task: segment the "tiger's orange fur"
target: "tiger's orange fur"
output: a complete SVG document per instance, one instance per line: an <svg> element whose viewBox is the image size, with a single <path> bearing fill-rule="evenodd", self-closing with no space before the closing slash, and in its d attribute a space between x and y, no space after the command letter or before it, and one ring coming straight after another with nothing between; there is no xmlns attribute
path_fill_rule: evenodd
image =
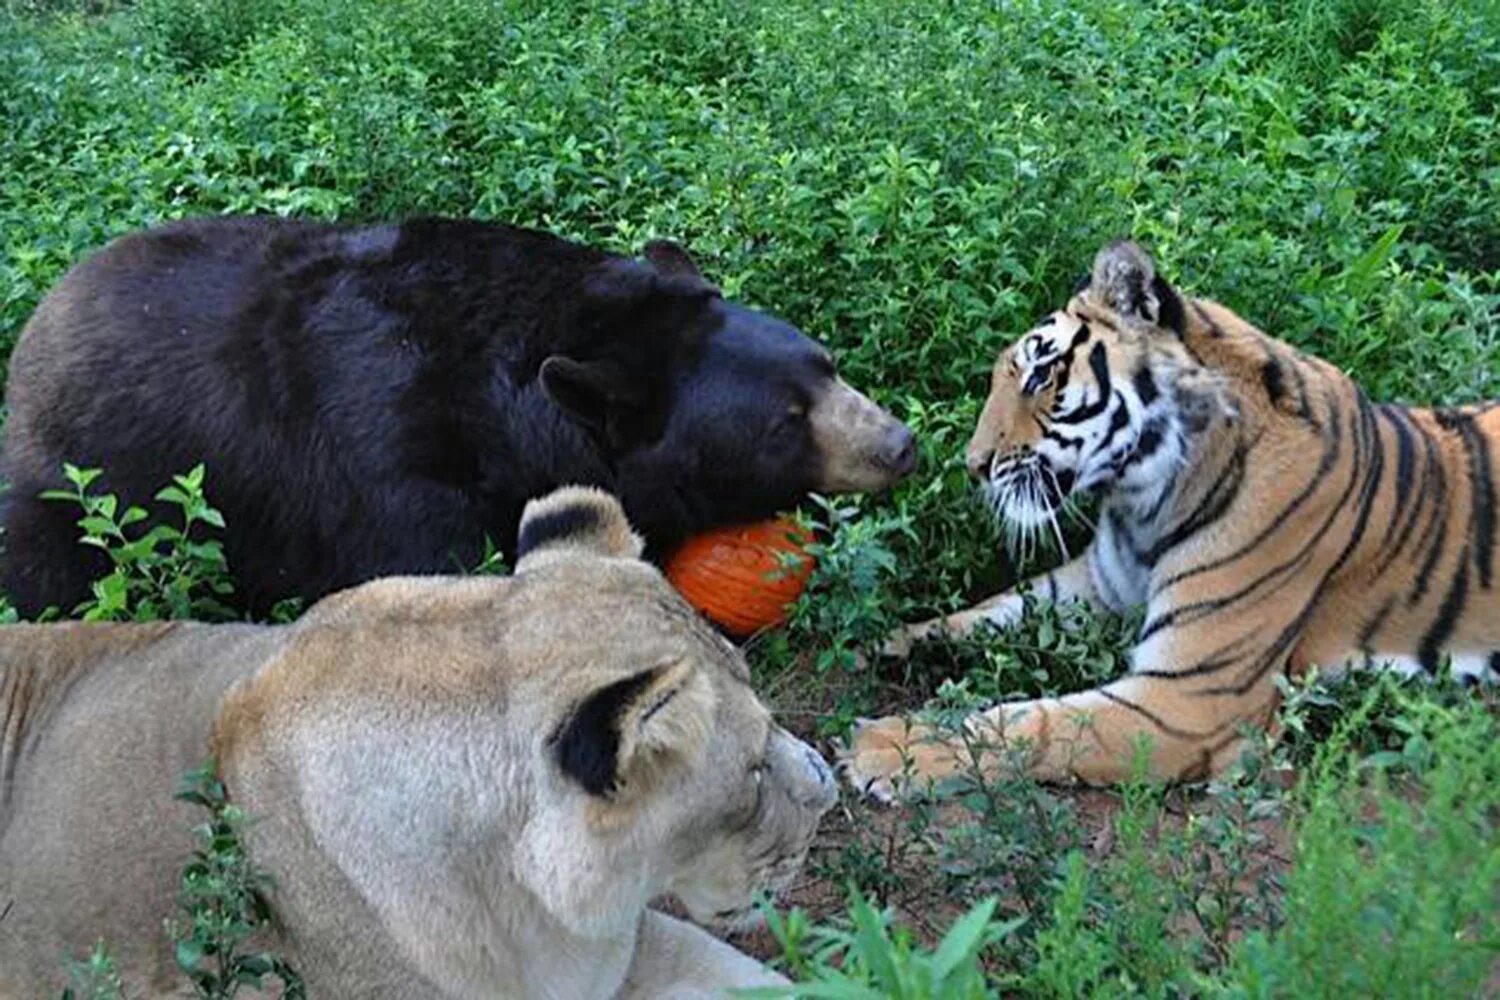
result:
<svg viewBox="0 0 1500 1000"><path fill-rule="evenodd" d="M888 797L906 780L938 779L975 764L990 772L1016 757L998 748L1020 746L1029 770L1041 779L1110 783L1129 777L1137 742L1150 740L1149 774L1164 779L1194 779L1218 773L1238 756L1244 725L1267 726L1278 703L1277 677L1316 664L1325 669L1360 664L1431 673L1449 656L1454 674L1493 680L1500 657L1500 589L1496 589L1496 470L1500 465L1500 405L1415 409L1374 403L1340 370L1263 333L1220 304L1178 296L1135 244L1117 243L1100 252L1090 282L1058 314L1003 353L968 454L970 468L1022 519L1051 516L1068 489L1092 485L1102 498L1099 532L1085 555L1029 582L1039 596L1115 610L1144 603L1147 612L1125 678L1067 697L1003 704L966 720L970 741L938 740L930 729L897 716L859 726L843 762L847 777L860 788ZM910 627L889 644L896 653L937 630L960 634L1020 617L1022 601L1013 590L960 613ZM1103 440L1109 450L1102 458L1084 455Z"/></svg>

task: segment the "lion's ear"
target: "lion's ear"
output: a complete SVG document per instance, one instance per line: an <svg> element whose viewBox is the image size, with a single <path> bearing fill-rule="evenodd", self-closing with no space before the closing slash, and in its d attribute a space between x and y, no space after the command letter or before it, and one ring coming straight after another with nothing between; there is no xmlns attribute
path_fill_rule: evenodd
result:
<svg viewBox="0 0 1500 1000"><path fill-rule="evenodd" d="M529 502L523 510L517 541L517 572L521 571L550 554L577 554L639 558L643 550L643 541L632 529L617 499L610 494L592 487L571 486L562 488Z"/></svg>
<svg viewBox="0 0 1500 1000"><path fill-rule="evenodd" d="M1119 240L1103 248L1096 256L1087 288L1088 292L1106 307L1133 324L1157 326L1182 334L1184 327L1184 315L1181 299L1168 283L1157 275L1154 261L1144 249L1131 240Z"/></svg>
<svg viewBox="0 0 1500 1000"><path fill-rule="evenodd" d="M709 738L715 699L712 686L690 658L675 658L603 686L586 696L551 740L560 769L594 795L607 797L644 782L653 770L667 760L698 754Z"/></svg>

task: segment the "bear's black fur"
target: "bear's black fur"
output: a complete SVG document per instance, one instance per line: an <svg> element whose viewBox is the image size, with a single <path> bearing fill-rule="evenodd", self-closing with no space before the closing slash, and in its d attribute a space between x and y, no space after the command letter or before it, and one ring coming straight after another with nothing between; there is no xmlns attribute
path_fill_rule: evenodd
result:
<svg viewBox="0 0 1500 1000"><path fill-rule="evenodd" d="M310 599L380 575L454 571L480 560L486 536L511 556L525 500L573 482L615 491L654 557L701 529L765 517L828 484L829 447L858 448L883 486L912 467L912 435L895 420L838 438L814 434L806 415L838 383L828 352L787 323L723 300L675 244L652 243L643 261L617 257L537 232L477 221L427 220L376 226L332 225L263 218L187 220L125 237L73 269L39 307L12 357L4 461L4 590L24 613L75 605L106 566L98 552L79 545L75 507L37 499L39 491L60 486L62 462L105 469L96 489L143 503L175 473L206 462L208 497L226 517L225 549L243 607L259 613L287 595Z"/></svg>

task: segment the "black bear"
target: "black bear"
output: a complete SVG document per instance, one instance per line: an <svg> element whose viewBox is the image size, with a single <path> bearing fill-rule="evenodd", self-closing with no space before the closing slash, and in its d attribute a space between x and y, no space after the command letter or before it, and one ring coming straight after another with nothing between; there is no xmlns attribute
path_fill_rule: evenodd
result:
<svg viewBox="0 0 1500 1000"><path fill-rule="evenodd" d="M261 613L284 596L314 598L379 575L454 571L480 560L487 538L510 556L523 503L564 483L596 485L616 493L656 559L692 532L769 516L809 493L883 490L912 470L916 445L908 428L837 378L830 352L783 321L723 299L680 247L662 240L647 246L644 260L624 258L535 231L479 221L425 219L381 226L233 217L184 221L122 237L71 270L38 306L11 358L4 449L4 567L0 587L26 615L79 603L105 567L101 552L79 545L76 508L37 497L60 484L62 462L105 469L97 488L141 503L175 473L206 462L209 498L226 516L225 548L243 609Z"/></svg>

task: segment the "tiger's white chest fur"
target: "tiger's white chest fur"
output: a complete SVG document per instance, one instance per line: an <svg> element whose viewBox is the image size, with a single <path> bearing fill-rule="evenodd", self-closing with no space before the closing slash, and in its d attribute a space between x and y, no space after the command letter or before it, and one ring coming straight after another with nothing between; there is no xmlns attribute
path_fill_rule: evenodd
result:
<svg viewBox="0 0 1500 1000"><path fill-rule="evenodd" d="M1139 555L1138 543L1127 521L1106 511L1100 519L1095 539L1088 553L1088 566L1090 581L1101 603L1115 613L1123 613L1146 602L1149 595L1149 570Z"/></svg>
<svg viewBox="0 0 1500 1000"><path fill-rule="evenodd" d="M1387 670L1407 678L1427 676L1428 672L1418 656L1408 653L1352 653L1340 663L1319 665L1326 675L1339 676L1351 670ZM1451 675L1461 681L1493 684L1500 681L1494 666L1496 657L1494 653L1449 651Z"/></svg>

